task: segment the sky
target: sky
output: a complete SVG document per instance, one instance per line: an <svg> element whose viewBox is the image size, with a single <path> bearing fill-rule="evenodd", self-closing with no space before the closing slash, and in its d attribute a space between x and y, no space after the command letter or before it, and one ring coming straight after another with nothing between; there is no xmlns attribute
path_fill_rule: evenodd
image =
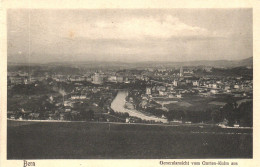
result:
<svg viewBox="0 0 260 167"><path fill-rule="evenodd" d="M66 9L9 9L7 17L7 27L8 61L15 62L44 63L51 62L74 61L116 61L129 62L152 61L165 61L169 62L203 60L237 60L247 58L253 56L252 23L252 9L76 9L72 10Z"/></svg>

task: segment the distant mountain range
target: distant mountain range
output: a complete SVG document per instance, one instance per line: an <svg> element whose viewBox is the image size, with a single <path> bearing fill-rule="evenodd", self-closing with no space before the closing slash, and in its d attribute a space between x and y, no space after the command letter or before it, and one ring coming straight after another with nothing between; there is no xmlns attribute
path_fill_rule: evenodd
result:
<svg viewBox="0 0 260 167"><path fill-rule="evenodd" d="M99 61L93 61L83 62L85 61L79 62L69 62L71 61L61 62L41 63L34 63L30 65L49 65L54 66L63 65L67 66L68 65L81 66L98 67L148 67L156 67L163 66L167 67L180 66L201 66L222 67L241 67L239 66L248 67L253 67L253 57L250 57L245 59L239 60L205 60L195 61L175 62L156 62L152 61L142 62L121 62L113 61L109 62L103 61L105 62ZM18 63L8 62L8 65L26 65L26 63Z"/></svg>
<svg viewBox="0 0 260 167"><path fill-rule="evenodd" d="M253 57L250 57L245 59L239 60L207 60L197 61L183 62L179 62L173 63L177 65L188 66L205 66L222 67L233 67L246 66L252 67L253 65Z"/></svg>

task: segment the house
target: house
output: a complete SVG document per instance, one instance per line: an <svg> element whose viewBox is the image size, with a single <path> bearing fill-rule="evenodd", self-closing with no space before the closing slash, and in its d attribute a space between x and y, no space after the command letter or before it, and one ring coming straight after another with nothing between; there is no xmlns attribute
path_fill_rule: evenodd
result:
<svg viewBox="0 0 260 167"><path fill-rule="evenodd" d="M173 86L178 86L178 81L174 80L173 82Z"/></svg>
<svg viewBox="0 0 260 167"><path fill-rule="evenodd" d="M112 82L116 82L117 81L117 77L115 76L109 76L108 79L108 81Z"/></svg>
<svg viewBox="0 0 260 167"><path fill-rule="evenodd" d="M72 96L71 94L71 99L75 100L82 99L86 99L88 97L85 95L77 94L73 94Z"/></svg>
<svg viewBox="0 0 260 167"><path fill-rule="evenodd" d="M234 86L235 89L239 89L241 86L237 84L235 85Z"/></svg>
<svg viewBox="0 0 260 167"><path fill-rule="evenodd" d="M129 123L130 123L130 118L129 117L125 119L127 120L124 122Z"/></svg>
<svg viewBox="0 0 260 167"><path fill-rule="evenodd" d="M72 96L71 94L71 99L75 100L76 99L80 99L80 95L73 94Z"/></svg>
<svg viewBox="0 0 260 167"><path fill-rule="evenodd" d="M23 84L24 82L22 77L16 76L18 77L9 77L9 79L12 85L13 84Z"/></svg>
<svg viewBox="0 0 260 167"><path fill-rule="evenodd" d="M166 96L167 94L167 92L161 91L159 91L159 95L162 96Z"/></svg>
<svg viewBox="0 0 260 167"><path fill-rule="evenodd" d="M158 86L157 89L159 91L166 91L166 87L164 86Z"/></svg>
<svg viewBox="0 0 260 167"><path fill-rule="evenodd" d="M65 120L65 115L64 114L60 114L60 118L58 119L62 120Z"/></svg>
<svg viewBox="0 0 260 167"><path fill-rule="evenodd" d="M237 127L241 126L237 123L236 123L232 126Z"/></svg>
<svg viewBox="0 0 260 167"><path fill-rule="evenodd" d="M71 111L71 107L69 106L65 106L65 112L70 112Z"/></svg>
<svg viewBox="0 0 260 167"><path fill-rule="evenodd" d="M142 102L140 104L142 108L146 108L148 103L147 100L142 100Z"/></svg>
<svg viewBox="0 0 260 167"><path fill-rule="evenodd" d="M212 88L217 89L218 87L218 85L216 84L212 84Z"/></svg>
<svg viewBox="0 0 260 167"><path fill-rule="evenodd" d="M117 76L116 81L120 83L122 83L124 80L122 76Z"/></svg>
<svg viewBox="0 0 260 167"><path fill-rule="evenodd" d="M214 89L213 88L210 92L213 94L217 94L218 92L218 90Z"/></svg>
<svg viewBox="0 0 260 167"><path fill-rule="evenodd" d="M28 116L29 119L39 119L40 113L30 113Z"/></svg>
<svg viewBox="0 0 260 167"><path fill-rule="evenodd" d="M230 86L225 86L224 90L225 89L226 90L230 90L231 89Z"/></svg>
<svg viewBox="0 0 260 167"><path fill-rule="evenodd" d="M175 96L178 98L182 98L182 96L183 95L179 94Z"/></svg>
<svg viewBox="0 0 260 167"><path fill-rule="evenodd" d="M152 91L151 92L151 88L147 87L146 90L146 94L149 95L150 95Z"/></svg>
<svg viewBox="0 0 260 167"><path fill-rule="evenodd" d="M79 99L86 99L88 97L85 95L80 95Z"/></svg>
<svg viewBox="0 0 260 167"><path fill-rule="evenodd" d="M72 104L71 101L64 101L64 106L70 106L71 108Z"/></svg>
<svg viewBox="0 0 260 167"><path fill-rule="evenodd" d="M135 109L134 105L132 103L126 102L125 105L126 108L129 109Z"/></svg>
<svg viewBox="0 0 260 167"><path fill-rule="evenodd" d="M11 119L15 119L15 115L11 115L10 118Z"/></svg>
<svg viewBox="0 0 260 167"><path fill-rule="evenodd" d="M231 90L229 89L225 91L228 93L231 93Z"/></svg>
<svg viewBox="0 0 260 167"><path fill-rule="evenodd" d="M200 86L199 81L194 81L193 84L193 86Z"/></svg>

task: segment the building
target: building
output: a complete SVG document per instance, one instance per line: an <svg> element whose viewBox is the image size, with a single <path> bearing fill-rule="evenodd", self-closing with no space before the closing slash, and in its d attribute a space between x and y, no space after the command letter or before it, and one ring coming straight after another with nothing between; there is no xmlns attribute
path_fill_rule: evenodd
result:
<svg viewBox="0 0 260 167"><path fill-rule="evenodd" d="M72 82L76 82L85 81L85 77L77 76L73 76L68 79Z"/></svg>
<svg viewBox="0 0 260 167"><path fill-rule="evenodd" d="M69 101L64 101L64 106L70 106L71 108L72 104L70 101ZM75 97L74 95L73 98Z"/></svg>
<svg viewBox="0 0 260 167"><path fill-rule="evenodd" d="M241 86L237 84L235 85L234 86L235 89L239 89L240 87Z"/></svg>
<svg viewBox="0 0 260 167"><path fill-rule="evenodd" d="M176 97L178 98L182 98L182 95L181 94L177 94Z"/></svg>
<svg viewBox="0 0 260 167"><path fill-rule="evenodd" d="M218 85L216 84L212 84L212 88L217 89L218 87Z"/></svg>
<svg viewBox="0 0 260 167"><path fill-rule="evenodd" d="M163 91L159 91L159 96L166 96L167 94L167 92Z"/></svg>
<svg viewBox="0 0 260 167"><path fill-rule="evenodd" d="M118 81L116 82L122 83L124 80L125 79L121 76L117 76L116 80Z"/></svg>
<svg viewBox="0 0 260 167"><path fill-rule="evenodd" d="M73 100L86 99L88 97L86 95L76 94L72 94L71 97L72 101Z"/></svg>
<svg viewBox="0 0 260 167"><path fill-rule="evenodd" d="M24 82L23 78L18 76L19 77L9 77L9 79L12 85L13 84L23 84Z"/></svg>
<svg viewBox="0 0 260 167"><path fill-rule="evenodd" d="M193 86L200 86L199 81L194 81L193 84Z"/></svg>
<svg viewBox="0 0 260 167"><path fill-rule="evenodd" d="M147 95L151 95L152 91L151 93L151 88L149 87L146 88L146 93Z"/></svg>
<svg viewBox="0 0 260 167"><path fill-rule="evenodd" d="M183 67L181 65L180 72L180 77L184 76L183 75Z"/></svg>
<svg viewBox="0 0 260 167"><path fill-rule="evenodd" d="M109 76L108 79L109 82L117 82L117 77L115 76Z"/></svg>
<svg viewBox="0 0 260 167"><path fill-rule="evenodd" d="M70 112L71 111L71 107L69 106L65 106L64 108L65 112Z"/></svg>
<svg viewBox="0 0 260 167"><path fill-rule="evenodd" d="M178 85L178 81L174 80L173 83L173 84L176 88Z"/></svg>
<svg viewBox="0 0 260 167"><path fill-rule="evenodd" d="M173 94L169 94L168 97L170 98L174 98L174 95Z"/></svg>
<svg viewBox="0 0 260 167"><path fill-rule="evenodd" d="M225 86L224 90L225 89L226 90L230 90L232 88L229 86Z"/></svg>
<svg viewBox="0 0 260 167"><path fill-rule="evenodd" d="M129 79L127 78L129 77L125 77L125 83L130 83Z"/></svg>
<svg viewBox="0 0 260 167"><path fill-rule="evenodd" d="M213 88L210 92L213 94L217 94L218 92L218 90L214 89Z"/></svg>
<svg viewBox="0 0 260 167"><path fill-rule="evenodd" d="M93 77L93 83L96 84L102 84L103 83L103 79L102 76L99 75L99 73L95 73Z"/></svg>

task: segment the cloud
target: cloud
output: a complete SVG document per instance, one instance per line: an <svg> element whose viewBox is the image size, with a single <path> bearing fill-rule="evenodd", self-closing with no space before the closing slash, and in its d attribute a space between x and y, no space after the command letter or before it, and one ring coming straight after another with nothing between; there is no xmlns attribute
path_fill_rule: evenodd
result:
<svg viewBox="0 0 260 167"><path fill-rule="evenodd" d="M136 39L155 38L164 39L176 37L202 37L215 36L216 34L209 32L207 29L200 27L188 25L184 23L177 18L170 15L165 15L160 17L135 17L127 19L121 20L116 20L114 21L110 19L106 20L105 19L82 23L80 25L68 23L63 25L60 29L62 30L63 36L69 38L73 39L75 37L84 37L90 39Z"/></svg>
<svg viewBox="0 0 260 167"><path fill-rule="evenodd" d="M8 14L8 54L13 55L13 59L17 58L26 58L37 61L50 61L54 59L65 60L63 59L88 60L149 60L160 61L158 60L180 61L184 59L225 59L226 57L239 58L245 55L252 55L252 41L250 24L245 24L246 18L236 16L238 19L233 19L222 13L214 22L212 18L215 13L207 15L202 14L195 15L201 12L192 12L185 18L185 13L149 11L112 11L104 11L100 10L92 11L71 11L39 10L31 12L31 16L29 18L29 11L18 11Z"/></svg>

